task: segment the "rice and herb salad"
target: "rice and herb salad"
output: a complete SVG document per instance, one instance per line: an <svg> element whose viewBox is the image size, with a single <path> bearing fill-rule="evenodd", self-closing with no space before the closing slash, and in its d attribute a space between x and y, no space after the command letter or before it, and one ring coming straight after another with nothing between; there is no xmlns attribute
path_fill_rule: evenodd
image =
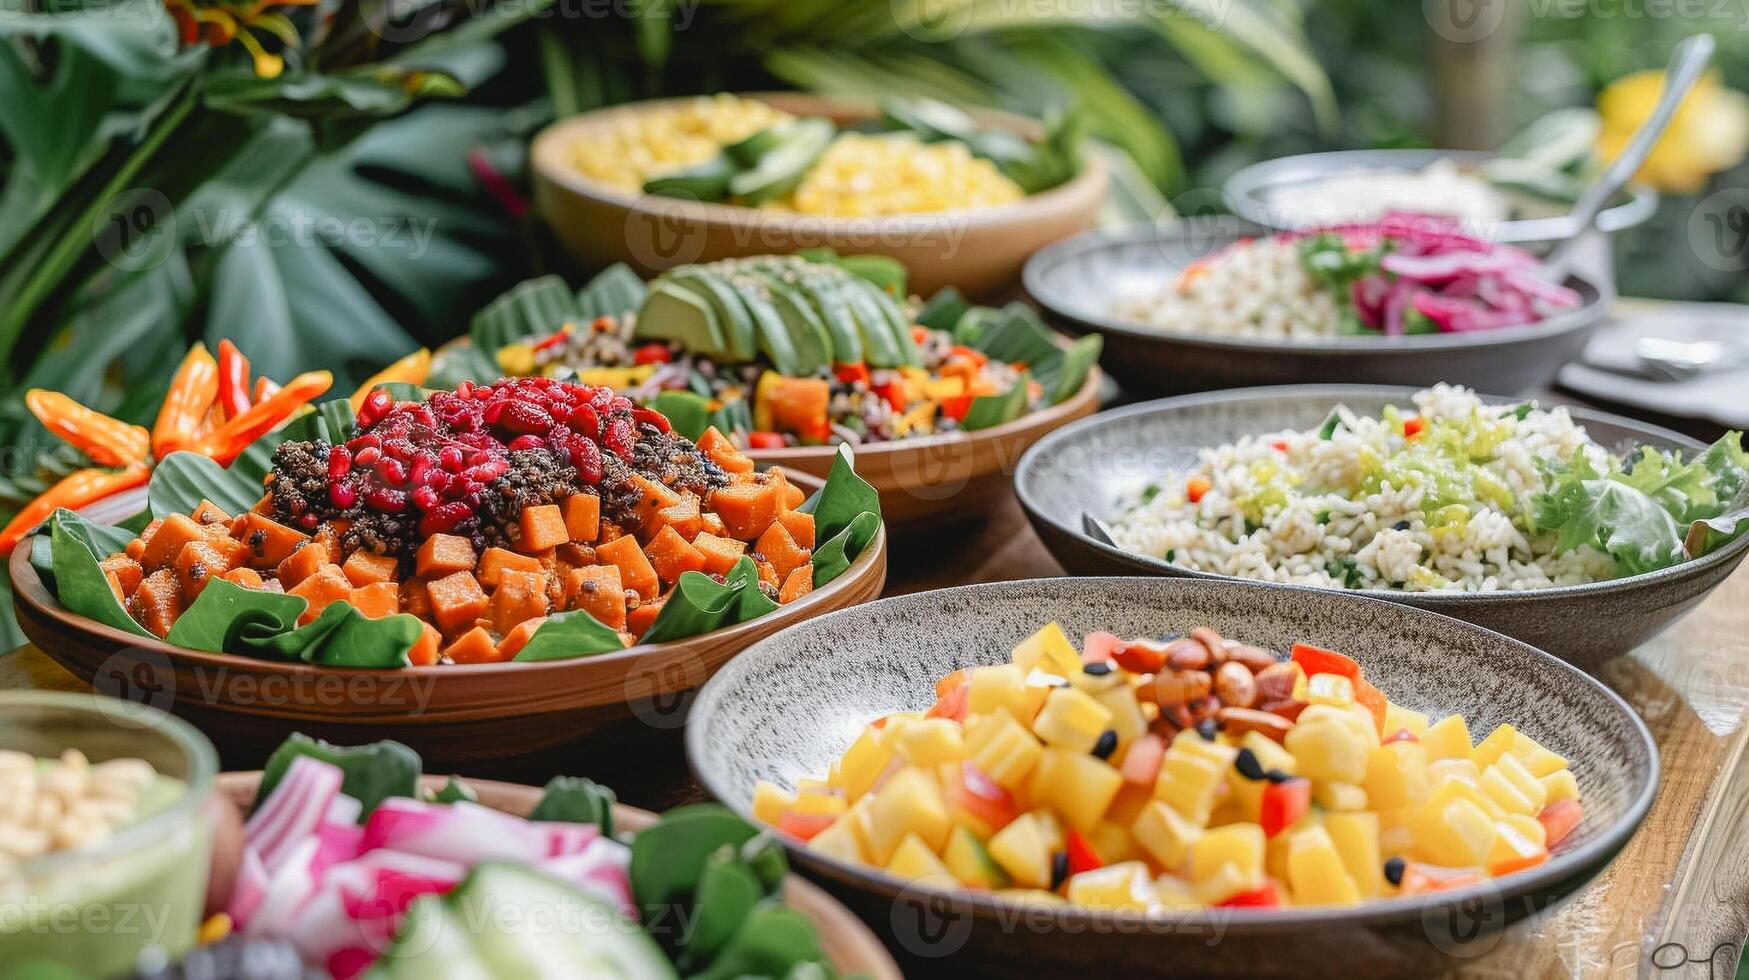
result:
<svg viewBox="0 0 1749 980"><path fill-rule="evenodd" d="M1201 453L1198 465L1149 485L1109 523L1114 544L1189 569L1268 581L1339 588L1426 591L1522 590L1593 582L1664 568L1712 550L1749 527L1749 460L1735 431L1690 460L1648 446L1621 458L1593 441L1564 408L1487 404L1466 388L1442 385L1415 393L1412 411L1388 407L1377 419L1338 406L1319 429L1253 435Z"/></svg>

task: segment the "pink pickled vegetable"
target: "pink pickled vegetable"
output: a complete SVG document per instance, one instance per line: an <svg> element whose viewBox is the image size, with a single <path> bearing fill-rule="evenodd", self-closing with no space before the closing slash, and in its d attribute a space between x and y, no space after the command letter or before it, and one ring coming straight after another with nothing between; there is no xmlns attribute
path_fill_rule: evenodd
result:
<svg viewBox="0 0 1749 980"><path fill-rule="evenodd" d="M398 797L383 801L366 821L363 847L365 851L382 848L439 858L469 865L490 859L532 863L549 855L547 834L530 822L465 800L441 805Z"/></svg>
<svg viewBox="0 0 1749 980"><path fill-rule="evenodd" d="M237 929L243 929L264 897L269 883L269 877L257 853L253 848L245 847L240 861L227 912Z"/></svg>
<svg viewBox="0 0 1749 980"><path fill-rule="evenodd" d="M244 827L244 843L257 851L267 872L272 875L294 849L313 836L337 797L344 775L338 767L301 754L294 759L272 794L251 816Z"/></svg>
<svg viewBox="0 0 1749 980"><path fill-rule="evenodd" d="M573 885L583 892L609 903L629 915L637 913L629 877L630 850L614 841L598 836L589 846L581 851L547 859L537 866L542 870Z"/></svg>

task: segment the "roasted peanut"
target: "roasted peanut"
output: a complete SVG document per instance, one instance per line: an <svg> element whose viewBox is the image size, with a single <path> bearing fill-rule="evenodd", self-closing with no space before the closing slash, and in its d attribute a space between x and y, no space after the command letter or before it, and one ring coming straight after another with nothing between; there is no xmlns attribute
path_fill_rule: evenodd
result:
<svg viewBox="0 0 1749 980"><path fill-rule="evenodd" d="M1224 707L1215 715L1225 730L1235 735L1242 735L1247 732L1256 731L1277 742L1282 742L1292 726L1291 722L1279 715L1254 709L1237 707Z"/></svg>
<svg viewBox="0 0 1749 980"><path fill-rule="evenodd" d="M1213 658L1209 647L1197 640L1188 638L1180 638L1169 643L1165 648L1166 666L1173 670L1203 670L1209 666Z"/></svg>
<svg viewBox="0 0 1749 980"><path fill-rule="evenodd" d="M1226 660L1241 663L1254 674L1280 664L1279 658L1269 650L1229 640L1225 643Z"/></svg>
<svg viewBox="0 0 1749 980"><path fill-rule="evenodd" d="M1219 633L1210 627L1203 626L1192 629L1188 637L1199 642L1210 651L1212 662L1219 663L1225 659L1225 641Z"/></svg>
<svg viewBox="0 0 1749 980"><path fill-rule="evenodd" d="M1163 668L1167 661L1167 645L1142 638L1136 638L1125 641L1113 654L1113 659L1124 669L1133 673L1152 673Z"/></svg>
<svg viewBox="0 0 1749 980"><path fill-rule="evenodd" d="M1293 723L1308 704L1306 702L1289 698L1276 700L1268 700L1258 706L1262 710L1279 716Z"/></svg>
<svg viewBox="0 0 1749 980"><path fill-rule="evenodd" d="M1250 669L1243 663L1236 660L1231 660L1218 667L1213 676L1213 690L1225 705L1248 708L1254 705L1258 696L1258 686Z"/></svg>
<svg viewBox="0 0 1749 980"><path fill-rule="evenodd" d="M1155 702L1163 708L1185 704L1207 696L1212 689L1213 680L1207 672L1199 670L1167 670L1155 675L1151 689L1143 689L1142 696Z"/></svg>
<svg viewBox="0 0 1749 980"><path fill-rule="evenodd" d="M1221 699L1211 694L1210 696L1190 702L1186 705L1191 717L1197 722L1216 716L1223 706Z"/></svg>
<svg viewBox="0 0 1749 980"><path fill-rule="evenodd" d="M1299 675L1297 669L1293 664L1284 662L1274 664L1256 673L1254 678L1260 700L1267 701L1284 700L1290 698Z"/></svg>

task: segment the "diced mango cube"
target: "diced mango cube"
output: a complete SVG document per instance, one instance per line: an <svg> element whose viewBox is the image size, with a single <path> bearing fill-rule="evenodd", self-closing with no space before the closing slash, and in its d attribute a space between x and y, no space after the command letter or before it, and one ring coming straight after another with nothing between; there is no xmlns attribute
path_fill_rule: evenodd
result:
<svg viewBox="0 0 1749 980"><path fill-rule="evenodd" d="M1032 730L1045 744L1075 752L1085 753L1091 750L1111 721L1112 713L1106 706L1087 694L1072 687L1060 687L1051 691L1039 713L1032 723Z"/></svg>
<svg viewBox="0 0 1749 980"><path fill-rule="evenodd" d="M1368 754L1376 740L1376 732L1369 723L1363 731L1352 716L1342 709L1325 704L1307 706L1285 737L1285 746L1299 762L1299 774L1318 780L1359 784L1366 775Z"/></svg>
<svg viewBox="0 0 1749 980"><path fill-rule="evenodd" d="M1005 711L972 717L966 726L964 737L969 759L980 769L1005 788L1011 791L1022 787L1042 754L1043 748L1032 734Z"/></svg>
<svg viewBox="0 0 1749 980"><path fill-rule="evenodd" d="M1068 880L1066 894L1068 901L1074 904L1097 908L1142 910L1149 906L1154 897L1154 885L1144 862L1134 861L1111 864L1075 875Z"/></svg>
<svg viewBox="0 0 1749 980"><path fill-rule="evenodd" d="M1419 738L1429 727L1429 719L1426 713L1405 708L1392 702L1387 702L1383 730L1386 736L1401 731L1407 731Z"/></svg>
<svg viewBox="0 0 1749 980"><path fill-rule="evenodd" d="M1201 882L1217 874L1223 866L1234 865L1247 880L1254 880L1262 875L1264 866L1265 837L1262 828L1254 824L1239 823L1206 830L1192 841L1189 848L1190 876L1193 881Z"/></svg>
<svg viewBox="0 0 1749 980"><path fill-rule="evenodd" d="M936 884L942 887L950 887L956 879L948 867L916 833L906 834L885 869L896 876L910 880L919 880Z"/></svg>
<svg viewBox="0 0 1749 980"><path fill-rule="evenodd" d="M1295 903L1311 905L1356 905L1362 897L1359 888L1349 873L1328 831L1323 827L1314 827L1294 833L1289 842L1288 881Z"/></svg>
<svg viewBox="0 0 1749 980"><path fill-rule="evenodd" d="M1461 758L1442 758L1430 762L1428 766L1428 779L1431 786L1436 788L1440 784L1449 780L1458 780L1473 786L1478 784L1480 777L1480 771L1473 761L1466 757Z"/></svg>
<svg viewBox="0 0 1749 980"><path fill-rule="evenodd" d="M1392 808L1412 805L1426 797L1430 791L1427 773L1428 762L1425 748L1416 741L1398 741L1377 746L1369 752L1366 775L1362 783L1373 806L1380 808Z"/></svg>
<svg viewBox="0 0 1749 980"><path fill-rule="evenodd" d="M1452 713L1432 725L1418 737L1430 760L1453 759L1471 759L1472 741L1464 717Z"/></svg>
<svg viewBox="0 0 1749 980"><path fill-rule="evenodd" d="M1087 753L1047 747L1034 768L1028 784L1028 795L1039 804L1051 806L1079 831L1084 833L1092 829L1102 817L1123 783L1122 775L1115 768Z"/></svg>
<svg viewBox="0 0 1749 980"><path fill-rule="evenodd" d="M1384 887L1380 841L1380 823L1378 814L1371 812L1326 813L1324 825L1350 877L1363 895L1370 897L1382 894Z"/></svg>
<svg viewBox="0 0 1749 980"><path fill-rule="evenodd" d="M969 887L993 890L1008 887L1011 881L1006 871L992 858L982 842L969 830L962 826L954 829L943 855L945 863L955 877Z"/></svg>
<svg viewBox="0 0 1749 980"><path fill-rule="evenodd" d="M1154 795L1158 799L1165 802L1194 824L1202 826L1208 823L1216 801L1216 796L1224 778L1224 768L1207 759L1169 749L1156 780Z"/></svg>
<svg viewBox="0 0 1749 980"><path fill-rule="evenodd" d="M1435 806L1423 806L1412 822L1415 855L1431 863L1455 868L1482 867L1493 847L1496 834L1493 819L1483 807L1468 799L1454 798Z"/></svg>
<svg viewBox="0 0 1749 980"><path fill-rule="evenodd" d="M848 862L865 864L869 863L863 844L853 829L852 820L841 819L812 837L807 843L808 848L832 858Z"/></svg>
<svg viewBox="0 0 1749 980"><path fill-rule="evenodd" d="M879 729L867 726L840 759L836 767L837 780L852 803L867 793L887 767L895 753L881 742Z"/></svg>
<svg viewBox="0 0 1749 980"><path fill-rule="evenodd" d="M752 805L752 812L755 819L770 826L775 826L784 813L795 804L795 796L769 781L761 780L756 784Z"/></svg>
<svg viewBox="0 0 1749 980"><path fill-rule="evenodd" d="M1337 812L1351 812L1368 810L1369 804L1369 794L1364 787L1352 783L1338 782L1321 782L1314 785L1313 796L1315 803L1327 810Z"/></svg>
<svg viewBox="0 0 1749 980"><path fill-rule="evenodd" d="M1192 844L1203 832L1201 826L1180 814L1176 809L1162 801L1154 801L1144 806L1132 825L1131 831L1135 839L1161 867L1171 870L1182 866Z"/></svg>
<svg viewBox="0 0 1749 980"><path fill-rule="evenodd" d="M1507 752L1518 760L1530 774L1540 779L1555 772L1566 768L1568 764L1566 759L1551 751L1523 732L1516 732Z"/></svg>
<svg viewBox="0 0 1749 980"><path fill-rule="evenodd" d="M873 862L885 867L906 835L915 833L934 851L944 847L953 825L935 778L923 770L907 767L893 774L875 794L868 810L868 849Z"/></svg>
<svg viewBox="0 0 1749 980"><path fill-rule="evenodd" d="M1345 707L1355 702L1353 681L1344 675L1327 673L1313 674L1307 679L1305 700L1312 705L1329 705L1337 707Z"/></svg>
<svg viewBox="0 0 1749 980"><path fill-rule="evenodd" d="M1078 651L1057 623L1051 622L1023 641L1012 650L1011 660L1026 674L1030 674L1034 669L1066 678L1081 671L1082 665Z"/></svg>
<svg viewBox="0 0 1749 980"><path fill-rule="evenodd" d="M1563 800L1580 798L1576 780L1570 770L1562 769L1542 777L1539 781L1545 789L1545 806Z"/></svg>
<svg viewBox="0 0 1749 980"><path fill-rule="evenodd" d="M1051 846L1037 814L1029 813L1021 816L1010 823L990 839L987 845L988 852L1009 876L1015 885L1027 888L1045 889L1051 885Z"/></svg>
<svg viewBox="0 0 1749 980"><path fill-rule="evenodd" d="M905 726L895 739L895 750L908 764L921 767L930 767L965 759L965 747L960 725L950 719L937 717L915 721Z"/></svg>
<svg viewBox="0 0 1749 980"><path fill-rule="evenodd" d="M967 709L969 715L986 714L1005 709L1024 725L1030 725L1052 688L1027 684L1025 671L1013 664L975 667L968 675Z"/></svg>
<svg viewBox="0 0 1749 980"><path fill-rule="evenodd" d="M1471 757L1481 769L1485 769L1492 764L1512 746L1518 734L1511 724L1503 723L1497 727L1472 750Z"/></svg>

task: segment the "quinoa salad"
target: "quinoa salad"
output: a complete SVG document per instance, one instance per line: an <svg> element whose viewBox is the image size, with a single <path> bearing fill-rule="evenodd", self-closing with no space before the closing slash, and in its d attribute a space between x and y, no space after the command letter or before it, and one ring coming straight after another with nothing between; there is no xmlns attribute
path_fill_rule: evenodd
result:
<svg viewBox="0 0 1749 980"><path fill-rule="evenodd" d="M1186 569L1267 581L1349 589L1480 592L1534 589L1596 582L1676 564L1718 545L1722 536L1697 523L1742 506L1749 461L1735 432L1690 461L1648 446L1622 459L1591 439L1564 408L1489 404L1465 388L1442 385L1415 393L1412 408L1367 418L1339 405L1319 429L1256 434L1201 452L1197 466L1151 482L1109 522L1114 544ZM1687 493L1670 493L1676 484L1688 484Z"/></svg>

